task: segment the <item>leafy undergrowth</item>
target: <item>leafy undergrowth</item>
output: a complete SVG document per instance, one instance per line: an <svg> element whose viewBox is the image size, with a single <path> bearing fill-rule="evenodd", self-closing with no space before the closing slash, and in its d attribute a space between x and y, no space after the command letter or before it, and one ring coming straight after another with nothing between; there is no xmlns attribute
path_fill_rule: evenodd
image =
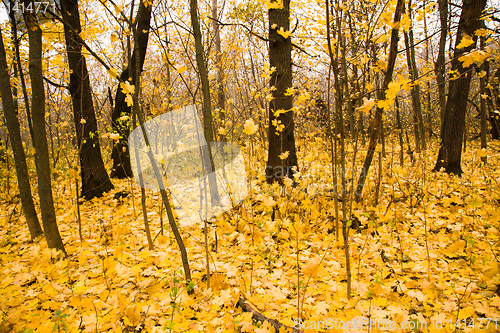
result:
<svg viewBox="0 0 500 333"><path fill-rule="evenodd" d="M16 197L2 204L0 244L0 332L106 332L272 332L270 325L253 322L250 313L244 313L236 304L240 296L245 296L256 310L289 326L299 324L307 331L340 331L356 318L372 318L370 332L389 331L411 331L402 326L414 325L416 332L439 331L496 332L500 325L499 268L500 248L500 198L499 145L489 147L488 166L482 167L476 154L481 152L473 145L463 156L464 177L459 178L431 172L436 151L419 156L413 165L407 155L405 165L400 167L397 149L388 148L378 189L378 161L374 160L362 204L347 204L347 211L352 210L351 230L349 235L352 277L352 297L347 299L345 258L341 235L336 236L335 208L328 151L318 139L301 143L300 174L295 187L288 181L283 189L263 184L262 167L251 171L252 189L243 204L213 220L210 228L211 290L206 288L204 236L200 227L181 228L189 258L195 287L192 296L186 292L179 251L164 216L164 234L160 234L160 198L158 193L147 192L149 217L155 248L148 251L140 205L140 191L128 181L114 181L116 189L101 198L81 203L83 243L79 239L74 192L69 180L61 176L55 183L58 223L69 257L63 260L60 254L48 249L44 239L28 244L29 236ZM253 165L262 164L254 157L263 153L254 147L248 157ZM114 199L115 194L121 191L132 192L127 197ZM359 323L351 332L368 331L368 326L359 327ZM364 157L364 152L358 152L358 160ZM386 326L394 321L398 327Z"/></svg>

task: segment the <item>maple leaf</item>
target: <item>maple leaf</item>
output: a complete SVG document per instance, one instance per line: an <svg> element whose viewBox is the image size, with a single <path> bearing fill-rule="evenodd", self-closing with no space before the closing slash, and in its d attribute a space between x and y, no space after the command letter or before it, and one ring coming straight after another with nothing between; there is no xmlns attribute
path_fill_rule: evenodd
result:
<svg viewBox="0 0 500 333"><path fill-rule="evenodd" d="M324 301L322 301L316 304L316 313L318 316L325 315L328 313L328 310L330 307L331 306Z"/></svg>
<svg viewBox="0 0 500 333"><path fill-rule="evenodd" d="M130 84L128 81L127 81L119 83L121 88L122 88L122 92L125 94L133 94L135 91L135 86Z"/></svg>
<svg viewBox="0 0 500 333"><path fill-rule="evenodd" d="M295 93L295 89L292 87L288 87L290 88L287 88L285 94L283 95L287 96L290 96L294 94Z"/></svg>
<svg viewBox="0 0 500 333"><path fill-rule="evenodd" d="M368 99L364 97L363 98L363 104L359 107L356 109L365 113L365 114L369 114L372 108L375 104L375 99Z"/></svg>
<svg viewBox="0 0 500 333"><path fill-rule="evenodd" d="M388 87L386 91L386 98L390 100L394 100L401 89L401 86L399 82L391 81L388 85Z"/></svg>
<svg viewBox="0 0 500 333"><path fill-rule="evenodd" d="M287 159L289 155L289 151L287 151L279 155L279 158L282 160L286 159L286 157Z"/></svg>
<svg viewBox="0 0 500 333"><path fill-rule="evenodd" d="M258 126L254 123L253 119L249 119L245 121L243 133L250 135L254 134L258 129Z"/></svg>
<svg viewBox="0 0 500 333"><path fill-rule="evenodd" d="M460 42L456 47L458 49L464 48L469 46L475 43L473 39L470 35L466 34L464 34Z"/></svg>
<svg viewBox="0 0 500 333"><path fill-rule="evenodd" d="M286 30L288 31L284 31L283 27L279 27L281 28L278 31L277 29L277 33L286 39L289 38L292 33L290 32L292 31Z"/></svg>
<svg viewBox="0 0 500 333"><path fill-rule="evenodd" d="M489 33L491 32L487 29L481 28L482 29L477 29L474 34L479 37L485 36Z"/></svg>
<svg viewBox="0 0 500 333"><path fill-rule="evenodd" d="M377 106L385 110L389 110L393 102L394 101L388 100L381 100L377 101Z"/></svg>
<svg viewBox="0 0 500 333"><path fill-rule="evenodd" d="M464 67L468 67L474 63L475 62L479 65L481 65L484 60L488 58L489 54L490 53L480 50L475 50L470 52L469 52L458 58L458 60L462 62L462 66Z"/></svg>
<svg viewBox="0 0 500 333"><path fill-rule="evenodd" d="M127 104L127 106L131 107L133 104L133 99L131 95L129 94L128 93L125 99L125 100Z"/></svg>

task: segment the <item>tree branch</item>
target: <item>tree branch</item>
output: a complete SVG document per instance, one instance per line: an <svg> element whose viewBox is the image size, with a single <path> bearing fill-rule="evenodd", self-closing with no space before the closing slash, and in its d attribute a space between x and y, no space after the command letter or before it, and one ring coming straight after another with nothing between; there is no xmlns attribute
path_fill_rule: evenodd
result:
<svg viewBox="0 0 500 333"><path fill-rule="evenodd" d="M62 88L69 89L69 87L68 86L59 84L54 82L47 78L48 77L43 76L43 79L48 83L53 86L58 88Z"/></svg>
<svg viewBox="0 0 500 333"><path fill-rule="evenodd" d="M286 330L290 330L294 333L302 333L302 331L301 330L294 327L287 326L273 319L267 317L260 313L249 305L244 298L240 297L237 303L237 306L241 307L243 311L250 312L252 315L254 320L258 321L264 323L262 322L268 321L275 330L277 332L279 332L282 326L283 327L284 326Z"/></svg>

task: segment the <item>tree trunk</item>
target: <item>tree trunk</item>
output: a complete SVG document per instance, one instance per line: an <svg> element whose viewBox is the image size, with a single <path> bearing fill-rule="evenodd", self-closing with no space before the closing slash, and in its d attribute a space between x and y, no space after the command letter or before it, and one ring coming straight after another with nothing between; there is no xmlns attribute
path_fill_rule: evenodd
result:
<svg viewBox="0 0 500 333"><path fill-rule="evenodd" d="M472 73L469 68L464 68L461 61L458 60L464 53L469 52L476 46L477 36L473 33L482 25L479 19L486 4L486 0L464 0L458 30L455 46L454 56L452 62L452 71L457 71L461 76L455 80L450 81L449 87L449 91L444 120L441 133L441 145L434 171L438 171L443 167L447 173L462 175L461 162L461 149L463 142L468 97ZM466 35L472 36L474 42L467 47L461 48L457 48L462 39Z"/></svg>
<svg viewBox="0 0 500 333"><path fill-rule="evenodd" d="M37 174L41 215L46 239L49 248L54 248L66 253L57 225L52 193L51 180L50 164L46 132L45 123L45 97L42 68L42 32L35 16L27 11L24 15L29 38L29 71L31 82L32 100L32 116L34 135L35 159Z"/></svg>
<svg viewBox="0 0 500 333"><path fill-rule="evenodd" d="M217 0L212 0L212 16L214 20L212 22L212 26L214 31L215 53L215 63L217 74L217 83L216 81L217 89L217 105L219 117L220 124L224 127L225 119L225 112L226 114L225 105L224 80L224 72L222 66L222 58L221 47L220 30L218 21L218 7ZM219 141L225 141L225 135L220 133L219 137Z"/></svg>
<svg viewBox="0 0 500 333"><path fill-rule="evenodd" d="M297 159L294 134L294 113L292 109L293 105L293 95L285 96L286 90L292 87L292 62L291 53L292 47L291 36L285 38L277 32L281 29L285 32L290 31L290 0L283 0L283 7L279 9L269 9L268 13L269 17L269 57L270 67L277 69L271 74L270 85L273 98L270 103L268 132L269 146L266 173L267 182L271 183L275 181L281 182L285 176L292 178L293 174L292 168L297 167ZM288 155L285 159L280 159L280 155L288 151ZM272 3L279 3L273 0Z"/></svg>
<svg viewBox="0 0 500 333"><path fill-rule="evenodd" d="M213 124L213 120L211 106L210 88L207 69L204 57L204 53L202 41L202 36L198 16L198 4L197 0L190 0L190 10L191 20L195 42L196 60L202 88L203 98L203 124L204 134L207 145L207 149L202 149L204 164L209 183L210 194L212 206L214 205L218 205L220 201L216 180L213 160L212 156L211 145L214 141Z"/></svg>
<svg viewBox="0 0 500 333"><path fill-rule="evenodd" d="M416 151L418 152L422 149L426 150L425 131L423 122L422 111L422 107L420 97L420 85L416 82L418 79L418 71L416 63L412 28L411 27L409 33L404 33L407 61L408 69L410 73L412 80L413 85L411 91L413 115L414 115L414 126L416 142ZM408 5L411 6L411 3Z"/></svg>
<svg viewBox="0 0 500 333"><path fill-rule="evenodd" d="M74 34L81 32L80 18L77 0L62 0L61 2L67 53L70 72L70 83L69 88L72 100L77 142L80 159L81 174L82 182L82 196L88 199L102 196L103 193L112 189L113 185L109 178L102 159L97 128L97 122L93 103L89 77L85 59L81 52L82 46Z"/></svg>
<svg viewBox="0 0 500 333"><path fill-rule="evenodd" d="M500 109L500 91L498 87L500 80L500 69L497 69L495 76L491 79L489 84L487 85L487 89L489 93L490 97L488 100L490 104L489 115L490 124L492 128L491 131L493 141L494 140L500 140L500 124L498 120L499 119L499 115L493 112Z"/></svg>
<svg viewBox="0 0 500 333"><path fill-rule="evenodd" d="M18 182L18 186L22 208L26 219L32 240L43 234L33 202L31 189L29 181L29 176L26 162L26 158L21 137L19 123L17 117L17 110L13 100L9 74L6 59L6 54L3 41L1 29L0 30L0 94L2 101L3 111L6 121L7 128L11 139L11 144L14 156L15 165Z"/></svg>
<svg viewBox="0 0 500 333"><path fill-rule="evenodd" d="M446 106L446 93L445 70L445 53L447 34L448 29L447 28L448 8L448 4L447 0L438 0L440 18L440 22L441 30L440 37L438 54L434 69L435 71L437 84L438 88L440 111L441 127L444 122L444 117Z"/></svg>
<svg viewBox="0 0 500 333"><path fill-rule="evenodd" d="M366 157L359 177L357 183L355 194L355 198L358 203L360 201L365 182L374 154L378 139L378 134L379 128L382 118L383 109L378 107L377 106L375 113L370 140ZM391 82L396 60L399 37L398 31L400 25L396 25L392 30L391 35L391 41L388 58L387 71L386 71L382 87L380 99L385 99L385 92L387 89L390 82ZM394 16L393 22L399 22L401 18L401 15L404 9L404 0L398 0Z"/></svg>
<svg viewBox="0 0 500 333"><path fill-rule="evenodd" d="M131 109L125 102L125 95L118 84L115 97L115 104L112 113L112 125L113 131L120 134L120 139L113 147L112 151L113 167L111 173L111 177L121 179L133 176L132 175L128 142L128 137L130 133L130 128L129 121L120 121L119 118L127 115L130 119ZM146 8L145 1L141 1L136 17L138 37L133 43L138 43L138 48L134 47L130 62L120 75L120 81L127 81L130 76L135 83L136 69L135 71L137 53L139 56L139 73L142 72L146 54L149 35L152 7L152 3Z"/></svg>
<svg viewBox="0 0 500 333"><path fill-rule="evenodd" d="M480 78L480 134L481 148L487 149L487 102L484 96L487 96L486 91L486 80L487 76L486 73L489 72L489 65L488 61L484 61L481 66L481 71L486 74ZM480 38L480 46L483 50L485 45L485 40L484 36ZM484 164L488 163L487 162L487 156L483 156L481 159Z"/></svg>

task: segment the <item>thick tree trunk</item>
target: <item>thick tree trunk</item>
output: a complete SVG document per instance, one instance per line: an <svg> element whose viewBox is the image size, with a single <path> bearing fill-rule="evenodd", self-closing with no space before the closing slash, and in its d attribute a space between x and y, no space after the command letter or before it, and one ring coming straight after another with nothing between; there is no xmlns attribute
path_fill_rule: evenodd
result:
<svg viewBox="0 0 500 333"><path fill-rule="evenodd" d="M273 90L272 95L273 98L270 103L268 132L269 144L268 157L266 169L266 174L267 182L271 183L275 181L281 182L286 175L292 179L293 173L292 167L297 167L297 159L294 134L294 127L293 96L285 96L287 89L292 87L292 79L293 81L291 52L292 48L291 36L285 38L277 32L281 29L287 33L290 29L290 0L283 0L283 7L280 9L269 9L269 57L270 67L277 69L271 74L270 85ZM288 151L288 155L285 159L280 159L280 155Z"/></svg>
<svg viewBox="0 0 500 333"><path fill-rule="evenodd" d="M18 182L18 186L22 208L26 219L32 240L43 234L34 205L29 180L29 176L26 162L26 158L20 133L20 128L17 116L17 110L12 95L10 80L6 59L6 54L1 31L0 29L0 94L2 101L3 111L6 121L7 128L11 139L11 144L14 156L15 165Z"/></svg>
<svg viewBox="0 0 500 333"><path fill-rule="evenodd" d="M441 145L434 171L438 171L443 167L447 173L462 174L461 163L461 149L463 142L467 103L472 75L471 68L464 68L461 61L458 60L464 53L469 52L476 46L477 37L474 33L481 25L479 18L486 5L486 0L463 0L462 12L459 23L452 66L452 71L457 71L460 77L455 80L450 81L449 87L449 91L444 120L441 133ZM461 48L457 48L462 39L466 35L472 36L474 42L467 47Z"/></svg>
<svg viewBox="0 0 500 333"><path fill-rule="evenodd" d="M82 46L73 33L81 33L80 19L77 0L62 0L61 2L67 53L70 72L70 84L69 88L72 100L78 148L80 159L82 186L82 196L88 199L102 196L103 193L112 189L113 185L109 178L102 159L97 128L97 122L95 114L89 77L85 59L81 52Z"/></svg>
<svg viewBox="0 0 500 333"><path fill-rule="evenodd" d="M120 139L113 147L112 153L113 165L110 177L122 179L132 176L128 143L128 137L130 133L130 128L129 121L120 121L119 118L123 116L128 116L130 120L131 111L131 107L127 106L125 99L126 96L118 84L115 99L115 104L112 113L112 125L113 131L120 134ZM130 76L135 83L136 64L137 53L139 56L139 73L142 72L146 54L149 35L152 7L152 3L146 8L145 1L141 1L136 17L137 27L137 39L133 42L139 44L134 49L130 60L130 64L124 69L120 76L120 81L127 81Z"/></svg>
<svg viewBox="0 0 500 333"><path fill-rule="evenodd" d="M25 18L29 39L29 71L31 82L32 100L32 115L34 135L35 159L37 174L41 215L46 239L49 248L55 248L65 253L64 246L57 225L52 193L50 164L46 132L45 123L45 96L42 69L42 32L34 16L26 11Z"/></svg>
<svg viewBox="0 0 500 333"><path fill-rule="evenodd" d="M438 55L435 64L435 71L438 88L440 110L441 128L444 121L444 117L446 106L446 93L445 70L445 53L447 34L448 28L447 30L448 6L448 0L438 0L440 19L441 30L440 37Z"/></svg>

